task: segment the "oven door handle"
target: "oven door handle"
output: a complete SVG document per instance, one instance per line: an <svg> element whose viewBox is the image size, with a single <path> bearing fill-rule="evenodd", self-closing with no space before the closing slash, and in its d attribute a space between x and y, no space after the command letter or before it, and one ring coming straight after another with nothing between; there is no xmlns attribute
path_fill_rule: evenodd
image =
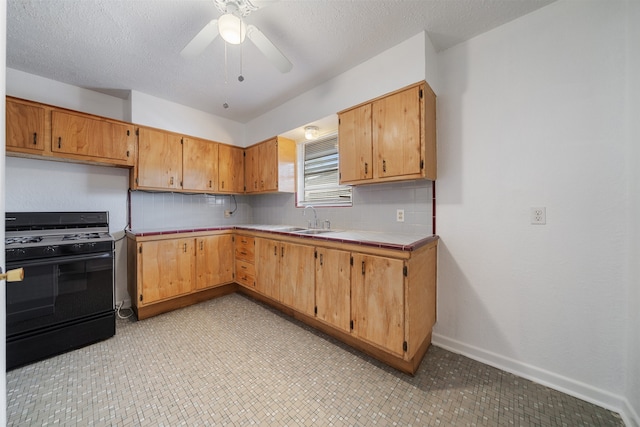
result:
<svg viewBox="0 0 640 427"><path fill-rule="evenodd" d="M8 268L14 268L34 266L51 265L77 261L84 261L108 258L113 258L113 254L110 250L109 252L104 252L91 254L62 256L47 258L34 259L22 261L18 260L14 260L6 263Z"/></svg>

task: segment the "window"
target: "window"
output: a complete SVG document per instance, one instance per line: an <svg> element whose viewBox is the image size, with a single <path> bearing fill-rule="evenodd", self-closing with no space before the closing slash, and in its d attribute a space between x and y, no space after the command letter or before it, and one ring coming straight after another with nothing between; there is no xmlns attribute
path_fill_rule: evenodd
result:
<svg viewBox="0 0 640 427"><path fill-rule="evenodd" d="M299 153L298 206L312 205L317 206L351 206L351 186L339 185L338 158L338 146L337 133L320 139L303 143L300 147Z"/></svg>

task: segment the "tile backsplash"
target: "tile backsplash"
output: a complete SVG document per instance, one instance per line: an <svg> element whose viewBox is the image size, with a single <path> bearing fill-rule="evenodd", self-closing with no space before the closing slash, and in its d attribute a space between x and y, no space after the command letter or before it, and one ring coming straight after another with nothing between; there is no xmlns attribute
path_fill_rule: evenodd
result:
<svg viewBox="0 0 640 427"><path fill-rule="evenodd" d="M303 209L295 207L295 194L271 194L247 196L234 196L217 195L143 192L135 191L131 193L131 225L133 229L151 229L184 228L248 224L283 224L299 226L307 226L307 220L311 219L313 214L309 209L303 217ZM432 232L432 181L424 181L378 184L353 187L353 207L316 208L319 221L329 219L332 228L426 234ZM396 222L396 209L404 209L405 222ZM224 210L234 210L237 202L237 209L231 218L224 218Z"/></svg>

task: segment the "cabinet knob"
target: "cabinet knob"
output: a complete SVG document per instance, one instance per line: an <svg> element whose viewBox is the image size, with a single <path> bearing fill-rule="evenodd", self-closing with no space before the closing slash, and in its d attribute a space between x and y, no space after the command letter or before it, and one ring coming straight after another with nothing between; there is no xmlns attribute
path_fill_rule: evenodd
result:
<svg viewBox="0 0 640 427"><path fill-rule="evenodd" d="M383 172L386 172L386 160L383 160L382 165L383 163Z"/></svg>
<svg viewBox="0 0 640 427"><path fill-rule="evenodd" d="M369 163L365 162L364 167L364 172L366 176L368 173L368 164Z"/></svg>
<svg viewBox="0 0 640 427"><path fill-rule="evenodd" d="M212 180L209 180L209 188L213 187L212 186Z"/></svg>

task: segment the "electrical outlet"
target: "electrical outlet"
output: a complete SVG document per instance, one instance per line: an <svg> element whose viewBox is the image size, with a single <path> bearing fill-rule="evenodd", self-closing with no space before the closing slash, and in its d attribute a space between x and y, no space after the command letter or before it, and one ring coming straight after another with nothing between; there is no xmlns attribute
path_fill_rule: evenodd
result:
<svg viewBox="0 0 640 427"><path fill-rule="evenodd" d="M232 216L232 212L228 210L225 210L224 213L224 217L226 218L230 218Z"/></svg>
<svg viewBox="0 0 640 427"><path fill-rule="evenodd" d="M546 208L544 207L532 207L530 212L531 216L531 224L536 225L545 225L546 223Z"/></svg>
<svg viewBox="0 0 640 427"><path fill-rule="evenodd" d="M404 222L404 217L405 219L404 213L404 209L397 209L396 216L397 223L398 222Z"/></svg>

